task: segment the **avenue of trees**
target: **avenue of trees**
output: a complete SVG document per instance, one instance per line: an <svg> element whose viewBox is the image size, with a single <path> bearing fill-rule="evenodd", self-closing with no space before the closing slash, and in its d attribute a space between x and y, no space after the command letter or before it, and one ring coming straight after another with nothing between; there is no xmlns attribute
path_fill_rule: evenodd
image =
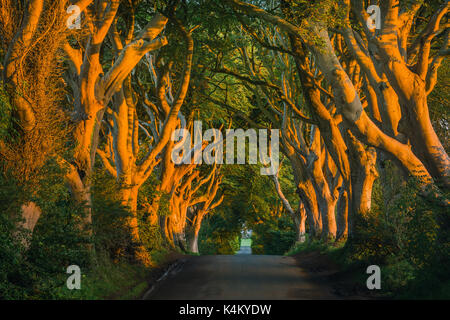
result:
<svg viewBox="0 0 450 320"><path fill-rule="evenodd" d="M187 253L232 254L237 250L242 227L253 229L254 253L283 254L296 244L317 241L332 246L343 246L349 259L389 265L389 272L403 274L392 285L393 290L409 285L412 280L448 288L450 282L447 271L437 267L450 265L450 183L448 82L450 29L448 23L448 0L324 0L320 1L290 0L0 0L0 298L58 297L59 277L71 263L93 270L104 260L148 267L157 267L162 252L175 251ZM227 128L280 130L280 169L271 176L259 175L262 165L174 164L171 154L178 142L171 139L177 129L186 129L194 136L194 121L201 121L204 129L217 128L224 134ZM215 147L216 136L199 145L186 141L193 151L184 158ZM380 7L379 16L372 16L366 10L372 4Z"/></svg>

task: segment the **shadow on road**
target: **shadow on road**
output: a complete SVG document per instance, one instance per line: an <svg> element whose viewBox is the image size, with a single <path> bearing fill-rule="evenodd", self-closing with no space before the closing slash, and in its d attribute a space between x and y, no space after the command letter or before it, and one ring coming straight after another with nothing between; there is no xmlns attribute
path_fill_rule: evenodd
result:
<svg viewBox="0 0 450 320"><path fill-rule="evenodd" d="M332 291L330 287L312 280L307 273L298 266L294 258L285 256L252 255L250 247L242 247L238 254L234 255L200 256L191 257L183 266L181 270L168 277L161 286L148 295L147 299L152 300L235 300L286 300L309 299L340 299Z"/></svg>

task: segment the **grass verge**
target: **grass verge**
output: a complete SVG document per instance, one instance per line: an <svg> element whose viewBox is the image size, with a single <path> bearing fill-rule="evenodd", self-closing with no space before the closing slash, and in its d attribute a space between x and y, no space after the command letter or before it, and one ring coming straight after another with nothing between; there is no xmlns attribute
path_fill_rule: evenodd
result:
<svg viewBox="0 0 450 320"><path fill-rule="evenodd" d="M65 283L55 288L54 295L54 299L95 300L101 300L105 299L112 300L131 300L140 299L153 282L162 274L166 267L175 261L180 257L180 253L165 251L161 251L153 255L154 267L146 267L141 265L124 262L120 262L116 263L105 257L97 259L97 262L91 270L84 275L82 271L81 289L77 290L69 290ZM59 282L64 282L63 277Z"/></svg>

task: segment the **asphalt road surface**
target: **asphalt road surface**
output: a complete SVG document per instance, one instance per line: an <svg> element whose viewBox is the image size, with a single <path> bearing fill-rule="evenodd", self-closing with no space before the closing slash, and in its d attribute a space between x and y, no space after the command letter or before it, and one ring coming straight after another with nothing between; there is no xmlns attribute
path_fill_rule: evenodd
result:
<svg viewBox="0 0 450 320"><path fill-rule="evenodd" d="M235 253L239 255L242 254L246 254L250 255L252 254L251 247L249 246L241 246L239 251Z"/></svg>
<svg viewBox="0 0 450 320"><path fill-rule="evenodd" d="M294 258L283 256L257 255L251 255L249 249L241 248L237 255L195 256L187 260L183 266L164 280L148 295L147 299L156 300L263 300L331 299L338 299L338 297L332 294L332 289L316 280L309 274L297 266Z"/></svg>

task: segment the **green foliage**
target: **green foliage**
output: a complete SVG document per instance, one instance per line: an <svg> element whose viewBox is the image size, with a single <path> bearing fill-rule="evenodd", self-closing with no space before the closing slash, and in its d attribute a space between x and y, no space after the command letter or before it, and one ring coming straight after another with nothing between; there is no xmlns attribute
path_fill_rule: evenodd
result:
<svg viewBox="0 0 450 320"><path fill-rule="evenodd" d="M170 215L170 199L171 195L167 193L163 192L161 195L161 198L159 206L158 215L161 216L166 216Z"/></svg>
<svg viewBox="0 0 450 320"><path fill-rule="evenodd" d="M257 172L253 172L252 183L248 186L246 202L243 203L247 206L246 221L246 226L253 231L252 236L252 254L283 254L292 246L296 239L295 226L291 218L284 209L283 206L276 193L272 182L268 177L260 175L257 171L260 168L252 168ZM290 166L284 165L281 161L281 166L279 174L279 180L285 196L290 200L290 203L294 209L298 202L295 192L295 188L293 182L293 178Z"/></svg>
<svg viewBox="0 0 450 320"><path fill-rule="evenodd" d="M80 290L68 290L65 285L58 286L54 291L54 299L60 299L139 299L148 286L147 281L150 271L149 269L139 265L133 265L123 261L114 262L108 257L100 255L97 259L97 263L86 273L82 272L82 282ZM61 282L65 281L65 276L61 278Z"/></svg>
<svg viewBox="0 0 450 320"><path fill-rule="evenodd" d="M428 97L428 102L430 115L435 131L443 145L444 149L448 152L450 151L450 107L449 103L450 99L450 92L449 88L450 84L449 80L450 78L450 60L445 59L438 71L438 81L432 93Z"/></svg>
<svg viewBox="0 0 450 320"><path fill-rule="evenodd" d="M17 120L13 116L13 108L10 102L9 96L4 87L3 83L0 80L0 140L9 141L9 142L14 141L19 137L17 129L16 131L17 125Z"/></svg>
<svg viewBox="0 0 450 320"><path fill-rule="evenodd" d="M298 25L302 25L302 20L308 19L317 23L322 23L330 27L334 27L338 25L342 22L342 18L345 10L342 5L339 4L339 1L335 0L310 1L308 0L287 0L282 4L283 12L287 18Z"/></svg>
<svg viewBox="0 0 450 320"><path fill-rule="evenodd" d="M217 212L213 215L204 219L199 235L199 250L201 254L233 254L240 249L240 228L241 226L238 212L226 209Z"/></svg>
<svg viewBox="0 0 450 320"><path fill-rule="evenodd" d="M102 172L99 172L95 175L93 189L93 218L95 233L95 243L97 251L115 261L133 261L133 245L130 236L131 232L127 224L127 220L131 215L127 208L122 205L119 197L118 186L114 177L106 175ZM141 189L138 204L138 214L140 234L141 240L145 248L153 255L165 250L165 244L160 231L159 227L148 225L143 199L150 198L156 194L150 179ZM168 206L163 194L160 209L160 215L166 210L168 213Z"/></svg>
<svg viewBox="0 0 450 320"><path fill-rule="evenodd" d="M401 299L448 299L450 295L450 278L447 267L450 262L450 216L446 207L442 206L442 201L424 193L418 186L417 182L413 180L403 184L401 190L398 189L399 179L393 172L391 166L386 166L388 179L381 178L384 184L382 189L378 180L374 188L373 211L366 216L357 217L355 234L346 244L340 243L324 243L320 241L308 239L305 243L297 244L285 254L292 255L302 252L316 251L327 255L340 265L342 271L352 275L354 281L360 288L365 288L365 271L367 266L375 264L381 266L382 286L381 294L385 297L393 297ZM390 188L390 182L397 188ZM448 199L448 193L441 196Z"/></svg>
<svg viewBox="0 0 450 320"><path fill-rule="evenodd" d="M0 299L98 299L110 297L118 298L135 287L133 299L137 297L146 286L145 278L151 270L130 263L132 251L130 245L129 232L125 226L125 220L130 213L120 205L114 179L105 175L95 174L93 180L93 220L94 238L89 237L80 226L85 211L78 204L74 204L62 177L63 171L54 164L50 163L44 168L45 172L39 182L40 188L31 194L12 180L0 175L0 242ZM30 200L34 201L43 211L34 230L32 240L29 232L18 227L20 220L20 205ZM160 261L163 250L160 246L161 239L153 240L159 234L153 230L142 229L142 236L144 243L150 250L156 261ZM66 268L74 264L80 266L82 274L82 290L67 290L66 283L67 277ZM95 258L87 250L95 244L96 254ZM29 241L29 247L24 246Z"/></svg>
<svg viewBox="0 0 450 320"><path fill-rule="evenodd" d="M383 265L382 274L385 292L392 294L426 298L437 291L442 290L448 292L449 278L448 270L443 266L448 265L450 260L449 211L434 198L424 195L414 180L409 180L388 206L381 206L374 210L366 217L359 217L355 236L349 244L349 258L353 261L364 261L371 264ZM425 287L429 289L428 293L424 292Z"/></svg>
<svg viewBox="0 0 450 320"><path fill-rule="evenodd" d="M7 94L4 89L3 85L0 81L0 139L4 139L8 134L10 126L12 108L9 102L9 99Z"/></svg>
<svg viewBox="0 0 450 320"><path fill-rule="evenodd" d="M145 248L149 251L151 255L157 254L166 247L167 244L165 243L159 227L160 226L152 226L141 219L140 228L140 234L141 240Z"/></svg>
<svg viewBox="0 0 450 320"><path fill-rule="evenodd" d="M252 254L258 254L281 255L288 251L291 246L295 242L296 234L290 218L285 216L275 216L269 220L265 220L263 223L256 225L252 228L253 232L252 237Z"/></svg>
<svg viewBox="0 0 450 320"><path fill-rule="evenodd" d="M58 280L69 265L76 264L83 268L88 268L90 261L90 257L86 249L90 239L79 227L83 215L80 207L75 205L61 178L61 170L50 163L45 169L45 178L38 182L43 187L31 195L14 181L3 176L0 177L2 187L0 195L1 212L0 225L1 232L0 251L3 256L0 260L0 298L7 299L53 298L54 290L65 283ZM32 240L28 231L19 228L21 204L31 200L41 209L42 213L34 230ZM29 242L29 246L24 245Z"/></svg>
<svg viewBox="0 0 450 320"><path fill-rule="evenodd" d="M342 243L333 243L335 244L326 243L320 240L307 238L305 242L297 243L288 250L284 255L294 255L300 253L306 253L315 251L331 255L335 257L342 255L342 251L344 244Z"/></svg>
<svg viewBox="0 0 450 320"><path fill-rule="evenodd" d="M130 215L126 208L122 206L119 196L117 184L114 178L98 172L93 177L92 197L93 207L93 223L95 238L95 246L97 251L115 261L122 260L130 260L132 257L130 233L128 226L127 228L126 220Z"/></svg>
<svg viewBox="0 0 450 320"><path fill-rule="evenodd" d="M25 262L23 256L25 249L21 240L28 238L24 232L18 232L16 226L18 222L17 214L20 208L18 205L18 189L15 184L0 176L0 212L3 214L0 214L0 299L7 299L23 297L22 287L19 282L20 280L19 273L22 269Z"/></svg>

